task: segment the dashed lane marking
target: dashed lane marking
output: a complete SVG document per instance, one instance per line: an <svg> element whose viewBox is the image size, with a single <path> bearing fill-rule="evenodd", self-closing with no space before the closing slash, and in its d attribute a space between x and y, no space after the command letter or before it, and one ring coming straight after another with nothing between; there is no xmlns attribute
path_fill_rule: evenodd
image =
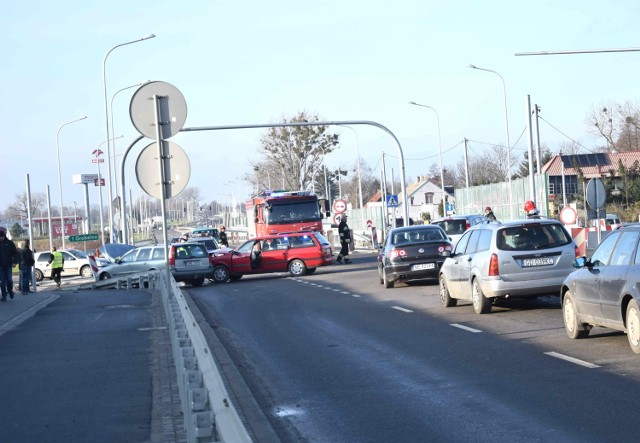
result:
<svg viewBox="0 0 640 443"><path fill-rule="evenodd" d="M558 353L554 352L545 352L545 354L550 356L564 360L584 367L589 368L598 368L601 366L591 363L575 358Z"/></svg>
<svg viewBox="0 0 640 443"><path fill-rule="evenodd" d="M402 312L408 313L412 313L414 311L398 306L392 306L392 309L394 309L398 310Z"/></svg>
<svg viewBox="0 0 640 443"><path fill-rule="evenodd" d="M481 333L482 331L480 330L465 326L460 324L454 323L455 324L450 324L451 326L468 331L474 333Z"/></svg>

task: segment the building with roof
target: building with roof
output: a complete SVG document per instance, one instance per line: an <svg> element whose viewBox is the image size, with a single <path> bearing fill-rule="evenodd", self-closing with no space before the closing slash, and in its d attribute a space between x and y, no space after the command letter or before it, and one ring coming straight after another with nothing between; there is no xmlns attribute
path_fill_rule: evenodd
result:
<svg viewBox="0 0 640 443"><path fill-rule="evenodd" d="M615 183L620 184L622 179L619 178L618 166L620 162L628 170L640 167L640 151L625 151L621 152L608 152L589 154L567 155L555 155L542 169L542 173L547 173L549 186L548 195L563 195L563 175L567 194L577 194L579 187L579 172L583 174L585 181L593 178L614 177Z"/></svg>
<svg viewBox="0 0 640 443"><path fill-rule="evenodd" d="M428 212L432 219L440 217L438 213L438 207L442 199L442 190L439 183L434 182L428 176L418 176L417 181L406 186L406 192L409 205L408 210L409 218L415 221L422 220L421 213ZM364 207L379 207L382 205L381 198L381 193L379 190L367 203ZM398 206L396 209L396 216L401 218L404 213L404 203L402 194L398 192ZM445 197L449 203L455 203L453 187L445 186ZM390 189L386 191L390 194Z"/></svg>

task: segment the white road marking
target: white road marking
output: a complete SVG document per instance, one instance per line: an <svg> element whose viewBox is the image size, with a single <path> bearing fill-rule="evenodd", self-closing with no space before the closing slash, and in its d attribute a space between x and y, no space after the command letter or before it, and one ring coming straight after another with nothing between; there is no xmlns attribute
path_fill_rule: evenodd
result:
<svg viewBox="0 0 640 443"><path fill-rule="evenodd" d="M562 354L554 352L545 352L545 354L550 356L564 360L587 368L598 368L601 366L591 363Z"/></svg>
<svg viewBox="0 0 640 443"><path fill-rule="evenodd" d="M350 294L352 297L359 298L361 297L361 295L355 294Z"/></svg>
<svg viewBox="0 0 640 443"><path fill-rule="evenodd" d="M396 306L392 306L392 308L400 311L408 313L412 313L413 311L402 307Z"/></svg>
<svg viewBox="0 0 640 443"><path fill-rule="evenodd" d="M453 324L449 324L452 326L458 328L474 333L481 333L482 331L480 330L465 326L460 324L455 323Z"/></svg>
<svg viewBox="0 0 640 443"><path fill-rule="evenodd" d="M339 289L331 289L335 292L343 292Z"/></svg>

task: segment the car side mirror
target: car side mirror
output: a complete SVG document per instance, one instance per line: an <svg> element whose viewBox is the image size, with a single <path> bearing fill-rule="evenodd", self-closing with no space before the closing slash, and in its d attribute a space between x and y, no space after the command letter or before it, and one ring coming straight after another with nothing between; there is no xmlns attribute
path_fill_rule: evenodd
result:
<svg viewBox="0 0 640 443"><path fill-rule="evenodd" d="M574 261L574 262L573 266L576 268L582 268L586 266L589 267L589 263L590 264L585 256L581 256L583 257L577 257Z"/></svg>

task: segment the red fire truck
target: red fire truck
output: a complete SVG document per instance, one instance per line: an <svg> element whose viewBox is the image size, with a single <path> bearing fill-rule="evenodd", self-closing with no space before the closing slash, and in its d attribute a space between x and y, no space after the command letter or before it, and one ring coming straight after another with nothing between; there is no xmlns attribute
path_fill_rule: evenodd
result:
<svg viewBox="0 0 640 443"><path fill-rule="evenodd" d="M265 190L245 203L250 237L270 235L282 233L312 231L322 231L322 218L330 216L326 199L320 199L310 191L275 191Z"/></svg>

